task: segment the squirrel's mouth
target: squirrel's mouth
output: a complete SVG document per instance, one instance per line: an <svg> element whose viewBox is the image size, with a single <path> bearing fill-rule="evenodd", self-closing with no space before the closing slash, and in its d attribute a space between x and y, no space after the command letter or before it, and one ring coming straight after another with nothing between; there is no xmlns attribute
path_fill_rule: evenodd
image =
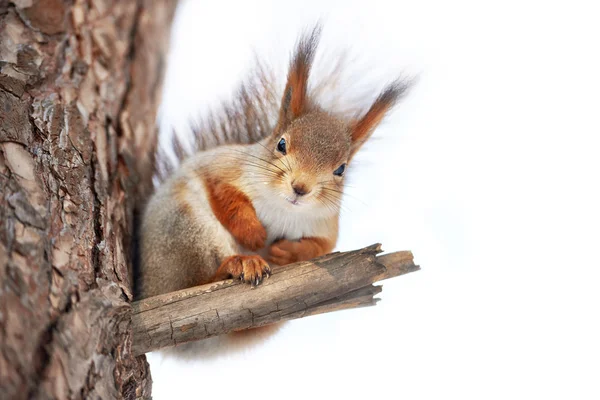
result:
<svg viewBox="0 0 600 400"><path fill-rule="evenodd" d="M298 206L301 204L298 200L299 199L295 198L285 197L286 200L293 205Z"/></svg>

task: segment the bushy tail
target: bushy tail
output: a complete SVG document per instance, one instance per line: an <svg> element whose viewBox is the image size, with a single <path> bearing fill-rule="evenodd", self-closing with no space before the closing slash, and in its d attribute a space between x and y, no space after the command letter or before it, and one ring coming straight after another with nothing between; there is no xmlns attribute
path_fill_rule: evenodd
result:
<svg viewBox="0 0 600 400"><path fill-rule="evenodd" d="M247 77L239 86L230 101L222 103L191 124L192 131L191 140L184 140L177 132L173 133L170 149L159 148L156 163L156 175L160 181L169 176L178 163L186 159L192 154L218 146L229 144L241 144L252 143L262 139L271 133L276 122L279 98L274 73L257 58L255 66ZM167 153L172 153L175 158L169 157Z"/></svg>

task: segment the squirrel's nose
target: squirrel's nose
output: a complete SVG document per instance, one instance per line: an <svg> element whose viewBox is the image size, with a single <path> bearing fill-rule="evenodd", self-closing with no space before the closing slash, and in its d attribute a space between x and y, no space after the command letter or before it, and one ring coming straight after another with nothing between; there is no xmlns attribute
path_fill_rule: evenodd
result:
<svg viewBox="0 0 600 400"><path fill-rule="evenodd" d="M294 183L292 186L293 189L295 194L299 196L302 196L308 193L309 191L309 189L304 184L300 183Z"/></svg>

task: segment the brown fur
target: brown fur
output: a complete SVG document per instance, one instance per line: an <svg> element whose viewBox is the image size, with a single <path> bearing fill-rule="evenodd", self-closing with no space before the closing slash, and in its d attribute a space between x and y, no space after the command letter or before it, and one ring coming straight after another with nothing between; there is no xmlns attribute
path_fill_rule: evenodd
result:
<svg viewBox="0 0 600 400"><path fill-rule="evenodd" d="M305 261L330 253L333 249L335 245L330 238L305 237L298 241L290 241L285 239L277 241L270 246L268 260L279 265L284 265L300 261Z"/></svg>
<svg viewBox="0 0 600 400"><path fill-rule="evenodd" d="M309 35L302 37L298 43L295 55L291 62L286 86L284 92L279 115L279 119L277 127L274 131L279 132L285 129L290 122L307 112L310 106L308 95L308 80L320 34L320 26L316 26Z"/></svg>
<svg viewBox="0 0 600 400"><path fill-rule="evenodd" d="M241 191L234 186L230 184L222 182L215 178L210 178L206 177L204 182L208 192L211 207L215 215L222 225L227 228L239 244L252 251L256 251L264 247L267 235L266 231L258 219L254 208L249 198Z"/></svg>
<svg viewBox="0 0 600 400"><path fill-rule="evenodd" d="M222 257L221 250L209 246L203 243L202 227L190 221L191 215L191 208L185 197L189 194L189 190L186 186L176 182L171 189L166 191L157 193L151 200L146 210L141 230L141 273L138 280L138 287L139 295L143 298L182 289L211 281Z"/></svg>
<svg viewBox="0 0 600 400"><path fill-rule="evenodd" d="M409 86L406 82L398 80L385 88L362 118L355 122L351 128L352 134L352 147L351 154L353 155L372 134L377 126L378 126L385 116L393 107L396 103L407 90Z"/></svg>
<svg viewBox="0 0 600 400"><path fill-rule="evenodd" d="M316 109L295 120L291 123L284 136L289 137L288 154L301 162L303 170L314 171L325 168L328 172L333 172L339 165L347 161L351 142L350 130L347 124L322 110Z"/></svg>
<svg viewBox="0 0 600 400"><path fill-rule="evenodd" d="M181 212L187 215L191 215L192 211L189 204L185 199L189 191L185 182L186 181L179 181L174 184L173 191L173 196L175 201Z"/></svg>

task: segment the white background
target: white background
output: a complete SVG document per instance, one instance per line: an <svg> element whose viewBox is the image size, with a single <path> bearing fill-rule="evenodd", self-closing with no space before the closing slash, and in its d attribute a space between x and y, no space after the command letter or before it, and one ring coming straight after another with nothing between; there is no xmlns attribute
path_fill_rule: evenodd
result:
<svg viewBox="0 0 600 400"><path fill-rule="evenodd" d="M150 353L155 399L235 397L269 399L308 398L503 399L600 399L600 197L598 193L600 165L600 13L592 1L389 1L344 1L284 2L183 1L175 22L160 121L162 127L183 130L189 118L229 94L250 63L254 48L284 66L298 31L321 16L325 20L324 43L352 49L380 85L399 72L420 73L420 82L349 169L350 196L345 201L338 250L348 250L381 241L387 251L411 249L423 270L385 283L381 302L373 308L335 313L294 321L268 342L244 352L216 359L185 361Z"/></svg>

